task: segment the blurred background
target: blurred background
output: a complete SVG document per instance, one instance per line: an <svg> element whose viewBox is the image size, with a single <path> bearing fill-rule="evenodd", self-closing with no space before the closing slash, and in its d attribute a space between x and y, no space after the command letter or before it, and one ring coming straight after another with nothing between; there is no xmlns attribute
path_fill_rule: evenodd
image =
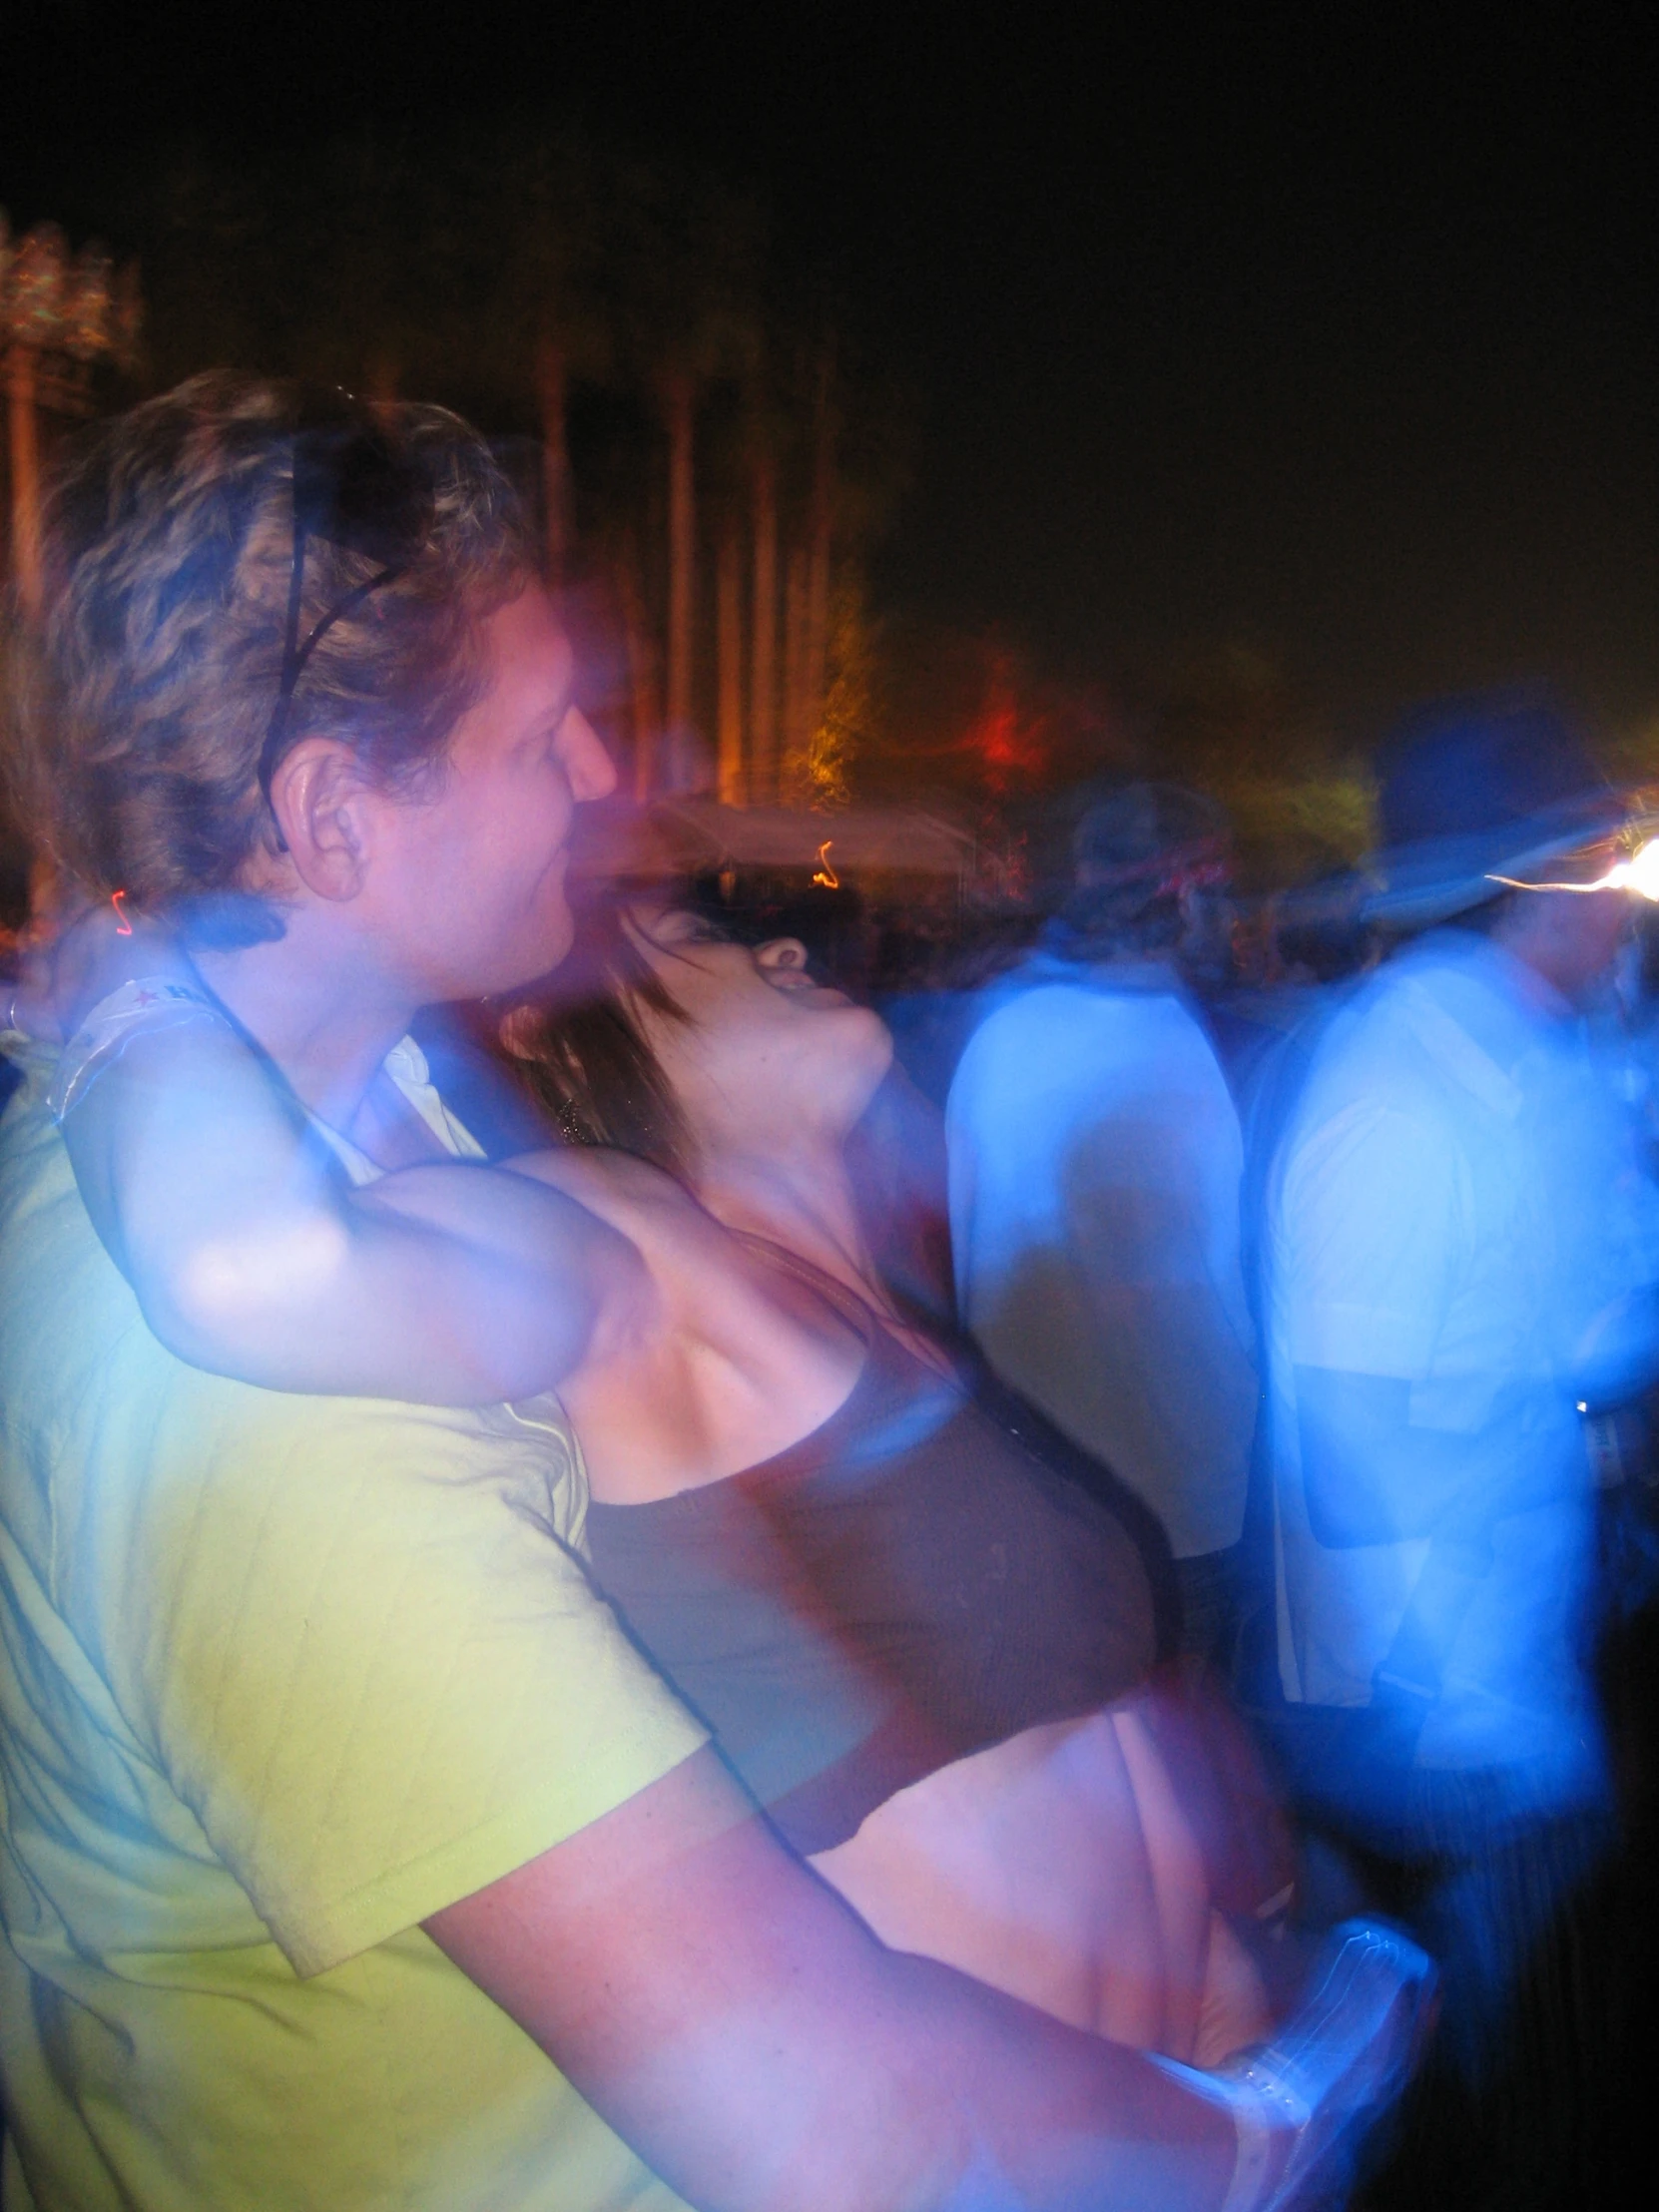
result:
<svg viewBox="0 0 1659 2212"><path fill-rule="evenodd" d="M1078 776L1157 774L1211 791L1232 813L1243 887L1304 882L1354 858L1371 833L1367 748L1403 702L1425 690L1547 679L1622 775L1659 765L1652 115L1656 22L1649 8L1461 9L1431 22L1331 11L680 8L544 12L483 1L450 12L378 5L139 12L76 0L14 0L6 23L0 201L8 210L6 557L25 567L37 469L77 419L221 361L453 403L497 437L540 504L549 572L569 591L595 708L638 794L680 793L787 819L747 825L747 847L796 883L893 864L909 830L864 811L919 814L907 902L1017 897L1032 807Z"/></svg>

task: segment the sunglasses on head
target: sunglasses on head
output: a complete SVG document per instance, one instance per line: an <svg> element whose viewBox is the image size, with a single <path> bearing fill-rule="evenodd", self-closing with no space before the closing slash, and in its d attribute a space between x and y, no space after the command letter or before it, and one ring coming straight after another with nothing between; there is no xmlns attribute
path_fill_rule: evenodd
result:
<svg viewBox="0 0 1659 2212"><path fill-rule="evenodd" d="M259 786L269 808L273 777L287 748L294 690L322 637L373 593L405 572L417 555L432 525L436 501L431 483L400 454L375 416L345 391L308 394L292 433L293 547L278 694L257 766ZM313 538L379 563L376 571L336 600L299 640L306 549Z"/></svg>

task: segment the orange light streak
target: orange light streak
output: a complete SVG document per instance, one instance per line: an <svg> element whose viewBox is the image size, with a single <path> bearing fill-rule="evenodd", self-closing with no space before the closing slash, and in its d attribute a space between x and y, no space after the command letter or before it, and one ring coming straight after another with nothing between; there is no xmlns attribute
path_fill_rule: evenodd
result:
<svg viewBox="0 0 1659 2212"><path fill-rule="evenodd" d="M833 839L826 839L819 848L819 868L811 878L814 884L830 888L839 887L839 877L830 863L829 856Z"/></svg>

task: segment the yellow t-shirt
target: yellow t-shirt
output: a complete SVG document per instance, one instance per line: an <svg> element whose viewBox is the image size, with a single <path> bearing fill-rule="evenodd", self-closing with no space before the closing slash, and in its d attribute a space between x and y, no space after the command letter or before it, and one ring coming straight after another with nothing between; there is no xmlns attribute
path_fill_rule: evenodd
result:
<svg viewBox="0 0 1659 2212"><path fill-rule="evenodd" d="M680 2202L595 2115L535 2046L420 1932L423 1918L515 1869L662 1777L704 1736L634 1650L578 1563L586 1481L555 1402L462 1411L276 1393L189 1369L158 1345L91 1228L44 1100L50 1066L38 1063L0 1125L0 2058L7 2101L5 2212L666 2212ZM428 1120L441 1113L411 1047L387 1065Z"/></svg>

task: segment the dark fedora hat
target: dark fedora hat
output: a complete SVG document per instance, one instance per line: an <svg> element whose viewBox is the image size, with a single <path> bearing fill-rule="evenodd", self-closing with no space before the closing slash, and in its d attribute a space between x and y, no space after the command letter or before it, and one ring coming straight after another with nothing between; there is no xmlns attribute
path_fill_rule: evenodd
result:
<svg viewBox="0 0 1659 2212"><path fill-rule="evenodd" d="M1531 694L1489 693L1441 701L1419 708L1397 729L1379 762L1382 846L1367 863L1375 886L1366 901L1366 918L1406 930L1444 920L1502 894L1501 876L1529 879L1542 864L1610 835L1628 822L1628 799L1607 783L1578 734L1555 707Z"/></svg>

